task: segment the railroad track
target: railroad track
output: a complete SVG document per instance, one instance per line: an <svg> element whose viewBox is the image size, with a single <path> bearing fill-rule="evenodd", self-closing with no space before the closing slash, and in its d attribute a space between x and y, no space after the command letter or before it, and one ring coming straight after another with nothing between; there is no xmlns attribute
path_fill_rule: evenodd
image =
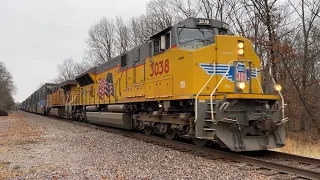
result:
<svg viewBox="0 0 320 180"><path fill-rule="evenodd" d="M320 160L306 157L273 151L250 152L238 153L224 151L205 147L199 147L192 144L187 143L178 141L167 140L167 139L155 136L149 136L141 133L124 130L97 125L66 120L61 118L55 118L54 119L62 120L66 122L78 124L85 126L112 133L116 133L131 138L144 141L150 143L167 147L178 151L185 152L210 159L222 159L226 160L230 162L240 163L242 167L248 166L244 169L257 170L262 170L261 174L269 176L289 176L286 178L293 179L299 178L306 179L320 179ZM295 163L295 165L291 165L280 161L290 161ZM302 167L298 167L297 164L301 164L305 166ZM317 168L319 170L313 170Z"/></svg>
<svg viewBox="0 0 320 180"><path fill-rule="evenodd" d="M307 157L291 154L280 152L269 150L265 150L267 151L261 151L252 153L245 152L240 154L245 156L257 158L262 159L266 161L275 162L278 164L283 164L287 166L293 167L296 173L303 174L305 178L306 177L312 178L313 177L320 179L320 177L315 176L320 173L320 159L318 159Z"/></svg>

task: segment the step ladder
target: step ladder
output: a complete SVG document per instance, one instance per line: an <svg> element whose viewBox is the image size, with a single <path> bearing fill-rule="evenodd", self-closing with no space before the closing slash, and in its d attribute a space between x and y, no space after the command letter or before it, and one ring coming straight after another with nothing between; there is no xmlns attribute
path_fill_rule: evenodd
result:
<svg viewBox="0 0 320 180"><path fill-rule="evenodd" d="M199 102L198 111L198 116L199 120L197 122L196 120L195 129L195 136L198 138L202 139L213 140L216 132L215 128L216 124L216 121L211 118L212 112L215 116L216 114L216 110L215 110L219 102L220 101L214 101L213 104L213 113L211 110L211 105L210 101L206 100L205 102Z"/></svg>
<svg viewBox="0 0 320 180"><path fill-rule="evenodd" d="M80 103L80 97L81 91L80 93L80 88L77 88L76 100L76 104L79 105Z"/></svg>
<svg viewBox="0 0 320 180"><path fill-rule="evenodd" d="M217 96L215 94L218 88L229 72L231 68L230 69L231 63L234 61L230 61L228 64L228 68L224 75L223 76L217 84L214 89L210 95L210 99L208 100L198 100L199 96L207 85L216 74L216 65L217 64L213 63L213 73L208 80L204 85L196 96L195 101L195 121L194 119L195 127L195 137L201 139L214 140L214 137L216 132L215 128L217 123L217 121L215 117L217 113L217 108L220 104L220 100L213 99L213 96Z"/></svg>

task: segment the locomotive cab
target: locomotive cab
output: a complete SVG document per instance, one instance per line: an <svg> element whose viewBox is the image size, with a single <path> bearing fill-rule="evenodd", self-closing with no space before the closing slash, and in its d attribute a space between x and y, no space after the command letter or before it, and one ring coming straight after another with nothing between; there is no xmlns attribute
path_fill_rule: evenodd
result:
<svg viewBox="0 0 320 180"><path fill-rule="evenodd" d="M179 48L184 49L191 50L195 50L216 43L216 39L215 39L217 35L233 35L233 34L229 29L227 24L217 20L207 19L191 18L189 18L179 23L176 27L177 43Z"/></svg>

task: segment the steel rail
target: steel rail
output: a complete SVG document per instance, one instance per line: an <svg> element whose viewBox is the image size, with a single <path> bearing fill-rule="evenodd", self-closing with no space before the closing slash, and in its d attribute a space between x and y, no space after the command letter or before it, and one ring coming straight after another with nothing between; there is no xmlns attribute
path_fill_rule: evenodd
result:
<svg viewBox="0 0 320 180"><path fill-rule="evenodd" d="M308 157L292 154L277 151L269 150L264 150L264 151L246 152L240 152L239 154L252 157L259 157L278 158L282 160L290 160L292 161L301 163L306 164L318 166L320 169L320 159L319 159Z"/></svg>
<svg viewBox="0 0 320 180"><path fill-rule="evenodd" d="M267 150L269 151L262 152L265 154L263 155L284 159L289 160L298 161L305 164L316 165L320 167L320 159L318 159L302 156L291 154L286 153L282 152Z"/></svg>

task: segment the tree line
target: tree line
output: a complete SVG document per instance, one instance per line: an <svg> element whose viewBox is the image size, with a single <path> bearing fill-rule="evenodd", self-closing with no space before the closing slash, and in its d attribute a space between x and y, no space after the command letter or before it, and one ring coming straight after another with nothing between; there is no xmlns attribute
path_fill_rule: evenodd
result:
<svg viewBox="0 0 320 180"><path fill-rule="evenodd" d="M287 0L283 1L279 0L151 0L146 5L146 13L133 17L126 21L121 16L113 17L103 17L90 27L86 40L87 48L84 54L83 62L77 63L71 59L65 60L62 65L58 65L59 77L59 81L74 78L75 75L94 65L98 65L108 61L115 56L126 52L132 48L146 41L150 36L163 29L179 21L189 17L199 17L217 19L228 23L235 35L243 36L253 41L254 49L262 62L260 66L264 69L271 69L274 77L284 87L283 92L285 98L288 105L286 109L287 115L290 119L288 128L291 130L314 131L320 134L320 87L319 81L320 77L320 0ZM69 68L70 72L66 72Z"/></svg>
<svg viewBox="0 0 320 180"><path fill-rule="evenodd" d="M13 97L13 95L15 92L15 87L11 73L7 70L7 68L4 63L0 61L0 111L4 111L9 110L13 108L15 104Z"/></svg>

